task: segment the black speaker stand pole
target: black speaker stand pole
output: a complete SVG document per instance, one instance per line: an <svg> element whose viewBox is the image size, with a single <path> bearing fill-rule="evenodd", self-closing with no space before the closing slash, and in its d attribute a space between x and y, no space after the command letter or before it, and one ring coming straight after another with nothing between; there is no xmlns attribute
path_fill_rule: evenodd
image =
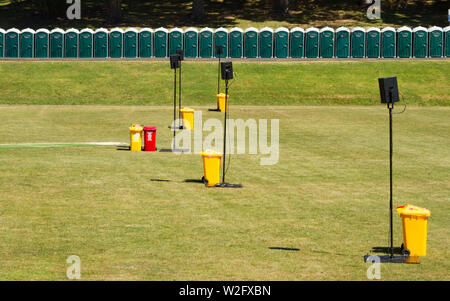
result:
<svg viewBox="0 0 450 301"><path fill-rule="evenodd" d="M177 149L175 148L175 144L176 130L181 128L176 126L176 120L177 116L176 111L177 101L176 97L177 93L177 68L174 68L174 103L173 120L173 124L168 128L173 131L173 135L172 148L168 149L161 149L160 152L187 152L190 150L186 149Z"/></svg>
<svg viewBox="0 0 450 301"><path fill-rule="evenodd" d="M221 76L220 72L221 74L220 69L220 55L218 58L218 87L217 94L221 93L220 92L220 74Z"/></svg>
<svg viewBox="0 0 450 301"><path fill-rule="evenodd" d="M392 111L394 106L394 102L388 102L387 105L389 112L389 132L390 154L390 254L392 258L394 256L393 239L393 163L392 165L393 157L393 147L392 126Z"/></svg>
<svg viewBox="0 0 450 301"><path fill-rule="evenodd" d="M183 125L182 114L180 110L181 108L181 68L182 64L180 60L179 71L179 89L178 93L179 97L179 129L184 129Z"/></svg>
<svg viewBox="0 0 450 301"><path fill-rule="evenodd" d="M380 263L405 263L407 258L408 258L409 254L405 254L397 256L394 256L393 237L393 162L393 132L392 111L394 107L394 102L392 102L390 97L390 102L387 102L387 107L389 111L389 136L390 170L390 198L389 203L390 217L389 221L390 225L390 238L389 255L385 255L379 256ZM368 262L370 256L365 254L364 258L364 262Z"/></svg>
<svg viewBox="0 0 450 301"><path fill-rule="evenodd" d="M223 163L222 170L222 182L218 184L214 185L217 187L228 188L242 188L242 184L233 184L227 183L225 182L226 168L226 141L227 123L228 103L228 98L227 100L228 94L228 79L225 79L225 104L224 125L224 130L223 151L223 156L222 165Z"/></svg>

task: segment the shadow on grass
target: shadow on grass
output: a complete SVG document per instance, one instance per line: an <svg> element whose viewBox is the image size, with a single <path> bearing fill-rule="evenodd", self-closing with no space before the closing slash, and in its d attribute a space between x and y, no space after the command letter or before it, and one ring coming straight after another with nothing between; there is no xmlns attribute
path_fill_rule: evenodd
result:
<svg viewBox="0 0 450 301"><path fill-rule="evenodd" d="M349 26L353 24L378 26L385 23L400 26L404 25L415 26L419 25L428 26L434 25L446 26L447 22L446 14L448 6L444 1L412 2L403 8L393 10L387 7L382 7L382 20L371 21L366 18L366 8L362 7L360 1L338 0L334 1L320 0L311 1L307 0L293 0L289 2L290 10L288 14L279 14L272 8L271 1L265 0L249 0L245 1L235 0L216 0L204 1L205 18L200 23L191 19L192 0L178 0L170 1L156 0L152 1L122 0L122 21L116 24L108 24L107 19L107 12L106 1L81 0L81 20L67 20L66 11L69 5L59 5L50 18L38 5L38 1L24 0L21 1L12 1L8 4L0 6L0 28L7 28L15 27L21 29L28 27L36 29L41 27L50 28L59 27L65 29L72 27L76 28L121 27L181 27L189 26L204 27L232 27L244 20L250 23L255 23L271 21L287 23L293 26L299 24L327 24L331 26Z"/></svg>
<svg viewBox="0 0 450 301"><path fill-rule="evenodd" d="M376 253L390 254L390 247L373 247L371 251L371 252ZM403 255L401 247L394 247L393 249L393 253L399 255Z"/></svg>
<svg viewBox="0 0 450 301"><path fill-rule="evenodd" d="M185 179L184 182L187 183L197 183L205 185L204 184L204 183L202 179Z"/></svg>
<svg viewBox="0 0 450 301"><path fill-rule="evenodd" d="M269 249L274 250L290 251L299 251L301 250L297 248L293 248L279 247L269 247Z"/></svg>
<svg viewBox="0 0 450 301"><path fill-rule="evenodd" d="M130 151L130 147L128 146L119 146L115 148L117 149L115 150L122 151Z"/></svg>

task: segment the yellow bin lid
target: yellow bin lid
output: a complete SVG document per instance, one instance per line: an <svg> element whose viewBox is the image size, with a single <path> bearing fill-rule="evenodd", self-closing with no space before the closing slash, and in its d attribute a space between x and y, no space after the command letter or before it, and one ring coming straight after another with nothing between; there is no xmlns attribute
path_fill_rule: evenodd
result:
<svg viewBox="0 0 450 301"><path fill-rule="evenodd" d="M201 151L201 156L204 157L216 157L220 158L222 157L222 153L220 153L210 150L206 150L202 152Z"/></svg>
<svg viewBox="0 0 450 301"><path fill-rule="evenodd" d="M431 212L426 208L424 208L408 204L404 206L397 207L397 213L400 215L413 216L430 216L431 214Z"/></svg>
<svg viewBox="0 0 450 301"><path fill-rule="evenodd" d="M138 132L143 131L143 127L138 124L134 124L128 129L131 131L133 131Z"/></svg>
<svg viewBox="0 0 450 301"><path fill-rule="evenodd" d="M194 112L194 109L188 107L184 107L186 108L180 109L180 112Z"/></svg>

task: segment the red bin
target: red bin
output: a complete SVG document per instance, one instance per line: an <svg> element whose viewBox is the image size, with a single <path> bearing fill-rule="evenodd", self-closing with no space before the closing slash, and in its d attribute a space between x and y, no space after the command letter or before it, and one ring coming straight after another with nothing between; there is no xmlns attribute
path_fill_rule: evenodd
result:
<svg viewBox="0 0 450 301"><path fill-rule="evenodd" d="M155 151L156 149L156 132L157 128L154 126L150 126L152 127L145 127L143 128L144 134L144 151Z"/></svg>

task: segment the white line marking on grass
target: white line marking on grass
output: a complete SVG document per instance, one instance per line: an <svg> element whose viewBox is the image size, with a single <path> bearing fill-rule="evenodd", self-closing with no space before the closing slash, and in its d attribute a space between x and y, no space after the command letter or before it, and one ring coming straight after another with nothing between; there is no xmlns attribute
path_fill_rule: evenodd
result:
<svg viewBox="0 0 450 301"><path fill-rule="evenodd" d="M128 143L118 142L75 142L71 143L65 142L67 143L16 143L0 144L0 148L25 148L30 147L28 148L39 147L65 147L86 146L116 146L129 145Z"/></svg>

